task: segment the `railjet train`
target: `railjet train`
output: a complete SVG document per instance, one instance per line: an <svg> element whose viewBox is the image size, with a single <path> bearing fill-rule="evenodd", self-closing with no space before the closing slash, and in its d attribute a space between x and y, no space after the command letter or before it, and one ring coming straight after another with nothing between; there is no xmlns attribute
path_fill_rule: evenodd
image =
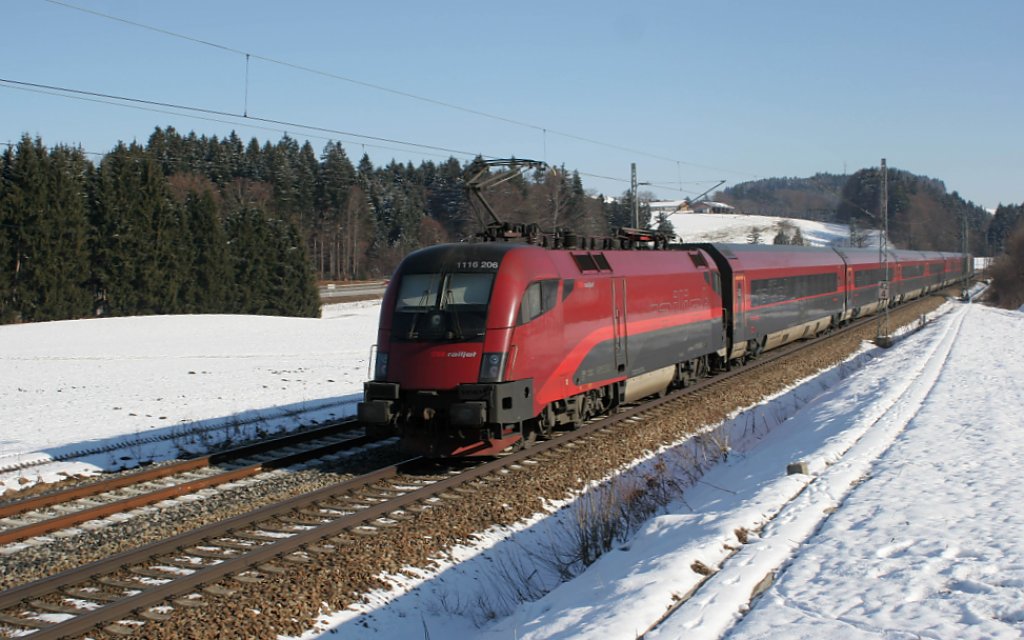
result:
<svg viewBox="0 0 1024 640"><path fill-rule="evenodd" d="M539 243L485 242L435 245L405 257L390 282L383 299L372 381L366 382L357 417L370 428L395 428L408 449L434 456L492 455L518 443L549 435L554 428L569 428L624 403L671 390L785 344L824 333L851 320L954 283L966 277L970 260L962 254L896 250L887 252L888 275L877 249L825 248L710 243L671 245L635 229L631 237L578 248L571 238L547 248Z"/></svg>

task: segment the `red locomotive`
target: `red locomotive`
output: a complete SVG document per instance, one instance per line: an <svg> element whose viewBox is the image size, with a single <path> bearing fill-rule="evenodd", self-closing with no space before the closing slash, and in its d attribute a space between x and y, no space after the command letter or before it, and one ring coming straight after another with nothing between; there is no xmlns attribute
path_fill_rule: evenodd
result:
<svg viewBox="0 0 1024 640"><path fill-rule="evenodd" d="M411 253L398 267L383 298L373 380L367 382L357 416L366 425L395 427L409 448L433 455L492 455L522 440L548 435L555 427L570 427L626 402L661 393L789 342L823 333L853 318L876 312L886 299L899 303L963 278L968 261L960 254L890 251L887 278L876 250L751 245L697 244L666 247L662 238L635 235L629 240L603 243L601 248L575 246L573 238L552 249L535 243L485 242L438 245ZM648 246L636 240L653 240L654 251L611 247Z"/></svg>

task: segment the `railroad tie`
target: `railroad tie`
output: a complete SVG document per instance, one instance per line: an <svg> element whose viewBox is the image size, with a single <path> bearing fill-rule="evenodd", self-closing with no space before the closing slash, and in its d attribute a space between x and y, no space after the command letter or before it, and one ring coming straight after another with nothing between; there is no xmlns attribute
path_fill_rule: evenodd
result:
<svg viewBox="0 0 1024 640"><path fill-rule="evenodd" d="M16 617L17 616L11 616L0 613L0 623L12 626L19 626L24 628L43 629L52 626L52 623L41 620Z"/></svg>

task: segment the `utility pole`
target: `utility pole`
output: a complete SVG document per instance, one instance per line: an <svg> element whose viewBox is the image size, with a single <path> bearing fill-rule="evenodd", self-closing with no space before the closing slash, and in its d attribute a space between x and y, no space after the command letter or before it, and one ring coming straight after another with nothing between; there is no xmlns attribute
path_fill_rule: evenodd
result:
<svg viewBox="0 0 1024 640"><path fill-rule="evenodd" d="M880 167L881 181L880 218L879 261L882 275L879 284L879 298L882 308L879 313L877 333L875 343L885 349L892 345L892 339L889 333L889 307L891 276L889 271L888 248L888 215L887 172L886 160L882 157Z"/></svg>
<svg viewBox="0 0 1024 640"><path fill-rule="evenodd" d="M962 282L962 299L967 302L970 302L969 287L969 265L970 259L968 251L969 246L968 235L969 230L968 225L967 211L962 211L962 243L961 252L964 256L962 270L963 275Z"/></svg>
<svg viewBox="0 0 1024 640"><path fill-rule="evenodd" d="M631 163L631 188L634 228L639 228L639 214L638 191L638 187L636 167L636 163Z"/></svg>

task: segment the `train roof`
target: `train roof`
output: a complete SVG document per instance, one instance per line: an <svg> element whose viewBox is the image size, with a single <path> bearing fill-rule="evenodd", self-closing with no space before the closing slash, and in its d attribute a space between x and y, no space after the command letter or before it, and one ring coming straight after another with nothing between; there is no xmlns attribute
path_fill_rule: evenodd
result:
<svg viewBox="0 0 1024 640"><path fill-rule="evenodd" d="M685 248L701 248L712 254L721 265L733 265L732 269L810 267L834 265L841 262L840 257L830 248L783 245L770 245L727 243L694 243L681 246Z"/></svg>
<svg viewBox="0 0 1024 640"><path fill-rule="evenodd" d="M416 272L427 272L436 270L437 266L453 260L464 261L500 261L509 251L522 250L544 251L544 247L523 243L499 242L466 242L433 245L419 249L407 255L403 260L400 267L403 271Z"/></svg>

